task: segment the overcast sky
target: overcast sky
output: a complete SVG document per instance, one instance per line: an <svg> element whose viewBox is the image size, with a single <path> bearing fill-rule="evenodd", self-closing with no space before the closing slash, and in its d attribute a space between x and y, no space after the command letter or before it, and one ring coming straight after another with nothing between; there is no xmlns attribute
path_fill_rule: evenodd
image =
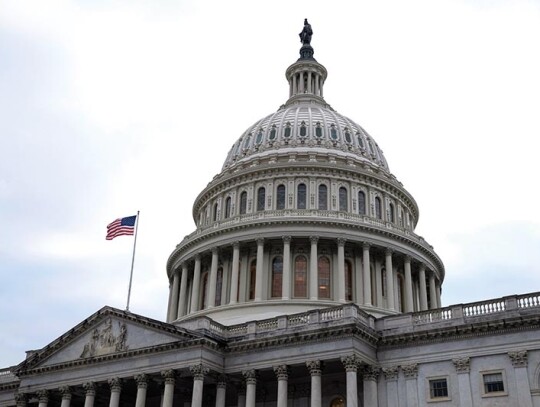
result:
<svg viewBox="0 0 540 407"><path fill-rule="evenodd" d="M0 367L18 364L25 356L24 350L41 348L105 305L125 309L133 237L105 241L105 226L116 218L141 212L131 311L161 320L165 318L168 296L165 262L176 244L195 229L190 207L197 195L220 169L230 147L248 126L281 106L289 95L284 70L298 58L300 31L307 16L314 30L312 42L317 60L329 70L324 96L334 109L361 124L384 151L391 170L418 202L421 217L416 232L432 244L446 265L443 306L540 290L540 155L540 1L501 0L467 1L252 1L3 1L0 7Z"/></svg>

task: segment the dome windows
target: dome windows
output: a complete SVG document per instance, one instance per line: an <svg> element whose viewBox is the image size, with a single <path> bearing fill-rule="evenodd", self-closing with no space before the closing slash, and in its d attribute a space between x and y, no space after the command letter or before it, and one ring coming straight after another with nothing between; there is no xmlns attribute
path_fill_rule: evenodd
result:
<svg viewBox="0 0 540 407"><path fill-rule="evenodd" d="M266 198L265 189L264 187L260 187L257 192L257 211L264 211L265 209L265 200Z"/></svg>
<svg viewBox="0 0 540 407"><path fill-rule="evenodd" d="M352 142L352 138L350 133L348 129L345 129L345 141L349 144L353 143Z"/></svg>
<svg viewBox="0 0 540 407"><path fill-rule="evenodd" d="M330 283L331 279L330 266L330 262L327 256L321 256L318 260L318 299L331 299L330 290Z"/></svg>
<svg viewBox="0 0 540 407"><path fill-rule="evenodd" d="M347 189L344 187L340 187L339 190L339 211L344 211L344 212L348 211L348 196Z"/></svg>
<svg viewBox="0 0 540 407"><path fill-rule="evenodd" d="M321 139L323 136L323 130L319 121L318 123L317 121L315 129L315 134L317 138Z"/></svg>
<svg viewBox="0 0 540 407"><path fill-rule="evenodd" d="M247 149L249 147L249 143L251 139L252 134L251 133L245 138L243 146L243 149Z"/></svg>
<svg viewBox="0 0 540 407"><path fill-rule="evenodd" d="M307 298L307 260L304 255L300 255L296 257L294 265L294 297L299 298Z"/></svg>
<svg viewBox="0 0 540 407"><path fill-rule="evenodd" d="M360 133L358 131L356 134L357 136L358 144L361 149L365 149L365 145L362 137Z"/></svg>
<svg viewBox="0 0 540 407"><path fill-rule="evenodd" d="M359 191L358 194L358 213L361 215L365 215L366 213L366 197L364 192L363 191Z"/></svg>
<svg viewBox="0 0 540 407"><path fill-rule="evenodd" d="M247 192L245 191L243 191L240 196L240 214L246 214L247 210Z"/></svg>
<svg viewBox="0 0 540 407"><path fill-rule="evenodd" d="M395 212L394 205L395 204L391 203L389 205L389 221L393 223L395 223Z"/></svg>
<svg viewBox="0 0 540 407"><path fill-rule="evenodd" d="M276 192L276 209L281 210L285 209L286 195L286 191L285 186L282 184L277 187Z"/></svg>
<svg viewBox="0 0 540 407"><path fill-rule="evenodd" d="M377 219L382 219L382 209L381 200L379 197L375 197L375 215Z"/></svg>
<svg viewBox="0 0 540 407"><path fill-rule="evenodd" d="M306 137L307 135L307 129L305 121L302 121L300 128L300 137Z"/></svg>
<svg viewBox="0 0 540 407"><path fill-rule="evenodd" d="M284 130L284 138L289 139L291 136L291 126L289 122L287 122L287 123Z"/></svg>
<svg viewBox="0 0 540 407"><path fill-rule="evenodd" d="M275 140L276 136L276 126L274 125L272 125L272 127L270 131L269 137L268 137L270 141L271 141Z"/></svg>
<svg viewBox="0 0 540 407"><path fill-rule="evenodd" d="M272 264L272 275L271 298L278 298L282 297L283 273L283 260L282 256L278 256L273 259Z"/></svg>
<svg viewBox="0 0 540 407"><path fill-rule="evenodd" d="M321 210L328 210L328 189L326 185L325 184L321 184L318 188L318 209Z"/></svg>
<svg viewBox="0 0 540 407"><path fill-rule="evenodd" d="M306 184L302 183L298 185L297 190L297 209L306 209L307 197L306 198L307 192Z"/></svg>
<svg viewBox="0 0 540 407"><path fill-rule="evenodd" d="M263 129L260 129L257 135L255 142L257 145L261 144L263 137Z"/></svg>
<svg viewBox="0 0 540 407"><path fill-rule="evenodd" d="M336 141L338 140L338 136L337 129L336 129L334 124L332 124L330 128L330 135L332 140Z"/></svg>
<svg viewBox="0 0 540 407"><path fill-rule="evenodd" d="M226 201L225 202L225 218L229 218L231 215L231 197L227 197Z"/></svg>

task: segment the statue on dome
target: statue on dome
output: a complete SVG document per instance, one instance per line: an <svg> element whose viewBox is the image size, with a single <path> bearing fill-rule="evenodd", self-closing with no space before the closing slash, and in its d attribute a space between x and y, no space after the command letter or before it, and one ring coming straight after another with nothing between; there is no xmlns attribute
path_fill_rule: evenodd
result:
<svg viewBox="0 0 540 407"><path fill-rule="evenodd" d="M304 26L302 32L299 34L301 42L305 45L310 45L311 39L313 32L311 26L308 22L307 17L304 21Z"/></svg>

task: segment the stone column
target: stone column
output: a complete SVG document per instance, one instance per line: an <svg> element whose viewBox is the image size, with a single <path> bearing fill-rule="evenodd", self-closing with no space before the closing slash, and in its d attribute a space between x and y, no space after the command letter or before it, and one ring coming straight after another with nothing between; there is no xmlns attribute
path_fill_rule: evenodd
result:
<svg viewBox="0 0 540 407"><path fill-rule="evenodd" d="M291 267L290 248L291 236L282 236L284 246L283 251L283 269L282 292L282 299L286 300L290 299L291 295Z"/></svg>
<svg viewBox="0 0 540 407"><path fill-rule="evenodd" d="M427 299L426 274L425 273L425 264L421 263L423 264L420 264L419 273L419 279L420 301L420 310L423 311L428 310Z"/></svg>
<svg viewBox="0 0 540 407"><path fill-rule="evenodd" d="M171 298L169 309L168 318L168 322L175 320L178 312L178 302L179 274L179 270L174 270L173 278L173 282L171 288L170 298Z"/></svg>
<svg viewBox="0 0 540 407"><path fill-rule="evenodd" d="M289 373L287 365L280 365L278 366L274 366L273 369L277 377L278 383L277 407L287 407L288 391L288 373Z"/></svg>
<svg viewBox="0 0 540 407"><path fill-rule="evenodd" d="M204 378L207 373L208 375L209 369L201 364L193 365L189 367L191 373L193 377L193 387L191 407L202 407L203 393L203 388ZM167 405L162 407L168 407Z"/></svg>
<svg viewBox="0 0 540 407"><path fill-rule="evenodd" d="M121 379L117 378L112 378L108 380L108 383L110 387L110 394L109 407L118 407L119 405L120 397L122 386Z"/></svg>
<svg viewBox="0 0 540 407"><path fill-rule="evenodd" d="M414 312L413 299L412 276L411 269L411 260L410 256L405 256L404 262L405 284L405 312Z"/></svg>
<svg viewBox="0 0 540 407"><path fill-rule="evenodd" d="M237 406L240 407L245 407L246 405L246 392L245 383L241 383L243 384L237 387L238 401Z"/></svg>
<svg viewBox="0 0 540 407"><path fill-rule="evenodd" d="M215 406L218 407L225 407L226 399L226 395L227 377L224 375L219 375L217 379L216 390L216 402Z"/></svg>
<svg viewBox="0 0 540 407"><path fill-rule="evenodd" d="M311 236L310 239L311 243L310 264L310 270L309 277L310 281L309 286L309 295L311 300L318 300L318 272L317 243L320 237L315 236Z"/></svg>
<svg viewBox="0 0 540 407"><path fill-rule="evenodd" d="M437 281L436 284L436 293L437 307L440 308L442 307L441 300L441 285L439 281Z"/></svg>
<svg viewBox="0 0 540 407"><path fill-rule="evenodd" d="M313 360L305 362L311 376L311 407L321 407L322 403L322 388L321 384L322 364L321 360Z"/></svg>
<svg viewBox="0 0 540 407"><path fill-rule="evenodd" d="M179 300L177 315L177 319L186 314L187 298L187 284L188 272L188 268L185 262L182 266Z"/></svg>
<svg viewBox="0 0 540 407"><path fill-rule="evenodd" d="M41 390L36 392L36 394L38 398L38 407L47 407L47 406L49 399L49 394L48 390Z"/></svg>
<svg viewBox="0 0 540 407"><path fill-rule="evenodd" d="M458 379L459 407L473 407L472 393L471 389L470 378L470 357L465 357L463 358L457 358L452 360L455 367Z"/></svg>
<svg viewBox="0 0 540 407"><path fill-rule="evenodd" d="M386 388L387 406L399 406L398 395L398 383L397 383L399 371L399 366L391 366L387 367L381 369L383 373L386 383Z"/></svg>
<svg viewBox="0 0 540 407"><path fill-rule="evenodd" d="M252 369L247 371L243 371L242 373L246 382L246 407L255 407L256 399L256 390L257 374L255 370Z"/></svg>
<svg viewBox="0 0 540 407"><path fill-rule="evenodd" d="M239 268L239 258L240 254L239 243L238 241L233 243L233 248L232 269L231 284L230 295L230 299L229 304L236 304L238 300L238 290Z"/></svg>
<svg viewBox="0 0 540 407"><path fill-rule="evenodd" d="M307 88L308 93L312 93L312 85L311 81L312 77L312 73L310 72L308 72L308 90Z"/></svg>
<svg viewBox="0 0 540 407"><path fill-rule="evenodd" d="M299 82L300 80L299 87L299 93L304 93L305 89L304 88L304 76L303 72L300 72L299 75Z"/></svg>
<svg viewBox="0 0 540 407"><path fill-rule="evenodd" d="M390 310L395 310L394 297L394 278L392 259L392 249L386 249L386 288L387 308Z"/></svg>
<svg viewBox="0 0 540 407"><path fill-rule="evenodd" d="M27 405L27 395L24 393L15 393L14 397L16 402L16 407L26 407Z"/></svg>
<svg viewBox="0 0 540 407"><path fill-rule="evenodd" d="M362 261L363 267L363 280L364 288L363 286L364 298L364 305L372 306L371 280L370 261L370 246L367 242L362 245L363 249L363 257Z"/></svg>
<svg viewBox="0 0 540 407"><path fill-rule="evenodd" d="M430 309L437 309L438 306L437 303L436 287L435 282L435 273L431 272L429 277L430 299Z"/></svg>
<svg viewBox="0 0 540 407"><path fill-rule="evenodd" d="M401 368L404 374L406 382L406 386L407 402L408 402L407 407L419 407L417 384L418 366L415 362L414 364L402 365Z"/></svg>
<svg viewBox="0 0 540 407"><path fill-rule="evenodd" d="M359 359L355 354L342 357L341 360L346 370L346 379L347 407L358 407L358 401L357 378L357 371L359 363Z"/></svg>
<svg viewBox="0 0 540 407"><path fill-rule="evenodd" d="M532 402L530 385L528 377L527 367L528 363L528 356L526 350L522 350L516 351L507 352L514 368L518 402L518 407L531 407L533 406Z"/></svg>
<svg viewBox="0 0 540 407"><path fill-rule="evenodd" d="M134 376L134 378L137 384L137 391L136 398L135 407L145 407L147 390L148 380L148 378L146 374L139 374Z"/></svg>
<svg viewBox="0 0 540 407"><path fill-rule="evenodd" d="M193 280L192 289L191 304L190 308L191 312L195 312L199 310L199 298L200 288L201 266L201 257L198 253L195 257L194 273Z"/></svg>
<svg viewBox="0 0 540 407"><path fill-rule="evenodd" d="M62 396L61 405L61 407L70 407L71 400L72 396L71 389L69 386L63 386L58 388Z"/></svg>
<svg viewBox="0 0 540 407"><path fill-rule="evenodd" d="M96 387L94 383L95 382L87 382L82 385L82 386L85 391L85 398L84 407L93 407L95 398L96 391Z"/></svg>
<svg viewBox="0 0 540 407"><path fill-rule="evenodd" d="M345 261L344 248L346 240L342 238L337 238L338 248L338 260L337 258L338 266L338 301L344 303L346 302L345 289Z"/></svg>
<svg viewBox="0 0 540 407"><path fill-rule="evenodd" d="M161 371L161 376L165 379L162 403L161 407L172 407L173 405L174 394L175 380L175 372L172 368L168 370Z"/></svg>
<svg viewBox="0 0 540 407"><path fill-rule="evenodd" d="M257 241L257 250L256 271L255 294L255 301L259 303L262 299L263 285L263 275L264 253L264 239L260 238Z"/></svg>
<svg viewBox="0 0 540 407"><path fill-rule="evenodd" d="M214 247L211 251L212 251L212 258L210 272L209 280L208 295L208 308L213 308L216 304L215 305L216 289L217 278L218 260L218 248Z"/></svg>
<svg viewBox="0 0 540 407"><path fill-rule="evenodd" d="M377 378L380 370L376 367L371 365L366 365L362 371L363 381L364 397L364 401L363 406L368 407L372 406L377 407L378 405L378 401Z"/></svg>

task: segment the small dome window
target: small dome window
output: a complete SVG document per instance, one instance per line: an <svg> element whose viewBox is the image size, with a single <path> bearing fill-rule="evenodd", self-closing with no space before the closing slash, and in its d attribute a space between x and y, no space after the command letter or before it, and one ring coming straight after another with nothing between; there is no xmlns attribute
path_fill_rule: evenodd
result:
<svg viewBox="0 0 540 407"><path fill-rule="evenodd" d="M357 136L359 147L363 149L365 148L364 142L360 133L357 133Z"/></svg>
<svg viewBox="0 0 540 407"><path fill-rule="evenodd" d="M323 136L322 128L320 122L317 122L316 125L315 134L317 138L322 138Z"/></svg>
<svg viewBox="0 0 540 407"><path fill-rule="evenodd" d="M252 137L251 132L246 138L244 142L243 148L245 149L248 148L251 137L251 135Z"/></svg>
<svg viewBox="0 0 540 407"><path fill-rule="evenodd" d="M300 137L306 137L307 133L307 129L304 120L301 124L300 131Z"/></svg>
<svg viewBox="0 0 540 407"><path fill-rule="evenodd" d="M276 127L277 126L273 125L269 135L269 140L275 140L276 136Z"/></svg>
<svg viewBox="0 0 540 407"><path fill-rule="evenodd" d="M332 125L330 131L331 138L334 140L337 140L338 138L338 137L337 131L334 125Z"/></svg>
<svg viewBox="0 0 540 407"><path fill-rule="evenodd" d="M235 150L234 154L238 154L242 141L241 139L237 144Z"/></svg>
<svg viewBox="0 0 540 407"><path fill-rule="evenodd" d="M291 134L291 129L289 121L286 125L285 129L284 130L284 137L286 138L290 138Z"/></svg>
<svg viewBox="0 0 540 407"><path fill-rule="evenodd" d="M257 135L256 140L256 144L260 144L262 141L263 135L263 131L264 130L260 129Z"/></svg>
<svg viewBox="0 0 540 407"><path fill-rule="evenodd" d="M351 135L348 129L345 129L345 139L348 144L350 144L352 141Z"/></svg>

